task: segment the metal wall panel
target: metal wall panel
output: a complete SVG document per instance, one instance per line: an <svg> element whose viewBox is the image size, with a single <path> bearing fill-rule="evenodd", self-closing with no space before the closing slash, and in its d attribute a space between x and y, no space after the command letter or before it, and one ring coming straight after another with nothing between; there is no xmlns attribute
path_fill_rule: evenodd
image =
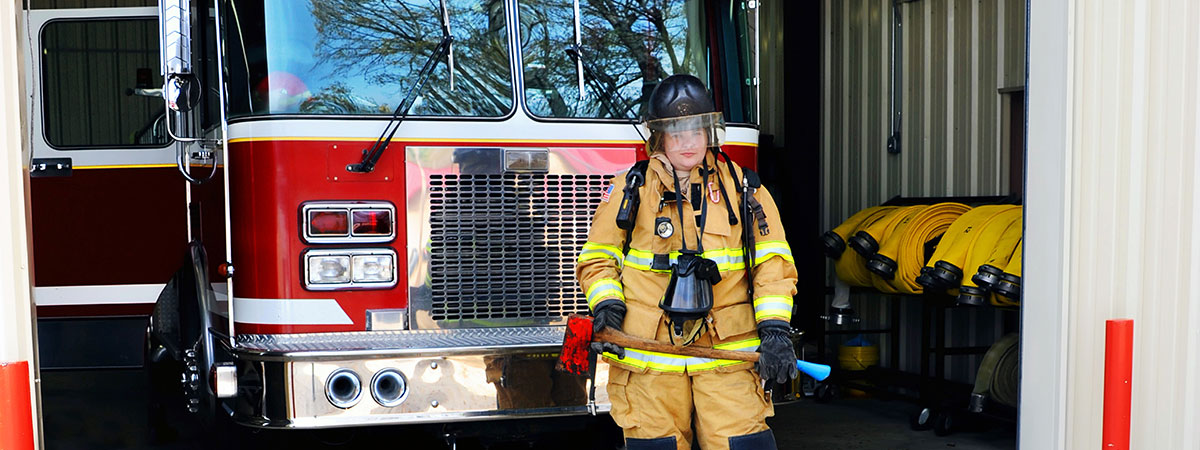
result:
<svg viewBox="0 0 1200 450"><path fill-rule="evenodd" d="M823 7L823 35L822 193L822 229L830 229L858 210L897 196L953 196L996 195L1009 193L1007 150L1002 139L1005 94L999 93L1002 88L1020 87L1024 76L1024 0L924 0L901 3L901 45L896 51L900 70L901 154L888 154L891 88L888 76L892 30L892 2L888 0L825 0ZM947 344L953 346L987 346L1015 325L1015 313L987 310L955 310L947 313ZM920 371L920 300L899 299L902 327L900 369ZM851 303L863 316L862 328L880 327L889 323L888 300L872 294L854 294ZM971 382L981 356L947 358L945 377ZM869 338L880 343L886 361L887 338ZM834 345L854 336L844 336L829 342Z"/></svg>
<svg viewBox="0 0 1200 450"><path fill-rule="evenodd" d="M1067 217L1066 262L1063 270L1066 284L1067 390L1066 428L1068 449L1101 448L1105 319L1130 318L1135 320L1131 448L1200 449L1200 434L1195 425L1200 416L1200 388L1195 380L1200 371L1200 262L1200 240L1193 237L1200 226L1200 159L1196 155L1200 92L1200 6L1189 0L1159 0L1132 2L1073 1L1067 27L1075 32L1069 40L1067 109L1069 126L1065 167Z"/></svg>

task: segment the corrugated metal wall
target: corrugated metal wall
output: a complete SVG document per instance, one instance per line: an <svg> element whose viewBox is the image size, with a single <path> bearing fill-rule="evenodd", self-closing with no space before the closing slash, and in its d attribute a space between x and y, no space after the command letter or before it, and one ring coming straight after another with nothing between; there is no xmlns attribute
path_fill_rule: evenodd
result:
<svg viewBox="0 0 1200 450"><path fill-rule="evenodd" d="M1200 247L1200 182L1196 182L1200 167L1200 135L1200 4L1189 0L1159 0L1132 2L1077 0L1071 3L1068 64L1068 149L1040 149L1066 152L1067 208L1067 265L1063 270L1067 288L1067 449L1100 449L1105 319L1130 318L1135 319L1132 425L1132 448L1200 449L1200 384ZM1030 146L1031 163L1036 149Z"/></svg>
<svg viewBox="0 0 1200 450"><path fill-rule="evenodd" d="M890 77L893 11L891 0L825 0L823 4L822 119L822 227L828 230L855 212L898 195L907 197L1000 195L1010 193L1007 130L1007 91L1022 89L1024 77L1025 2L1021 0L925 0L901 3L901 44L896 52L900 69L901 153L889 155L887 148L891 119L889 104L892 95ZM1016 312L986 309L952 309L946 315L947 346L987 346L1015 325ZM920 372L921 307L919 298L895 298L901 309L901 370ZM877 328L890 322L886 300L877 295L855 294L851 303L863 316L862 328ZM962 381L971 381L981 357L948 357L945 376ZM888 339L867 336L887 351ZM835 345L850 336L829 341Z"/></svg>

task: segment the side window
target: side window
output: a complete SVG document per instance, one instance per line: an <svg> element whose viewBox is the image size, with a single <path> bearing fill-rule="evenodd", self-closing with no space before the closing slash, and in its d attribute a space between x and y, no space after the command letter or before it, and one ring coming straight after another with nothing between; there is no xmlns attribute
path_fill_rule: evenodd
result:
<svg viewBox="0 0 1200 450"><path fill-rule="evenodd" d="M575 16L573 0L522 0L520 4L520 25L526 100L532 115L549 118L636 118L642 116L646 100L658 82L673 74L687 73L709 81L710 56L705 2L698 0L663 0L641 7L630 7L627 3L610 0L581 0L579 17L584 96L580 96L578 79L581 72L569 50L575 43Z"/></svg>
<svg viewBox="0 0 1200 450"><path fill-rule="evenodd" d="M43 120L45 137L51 146L61 149L163 147L169 142L164 123L164 103L157 91L163 85L159 71L159 49L156 19L139 19L54 21L46 24L41 33Z"/></svg>

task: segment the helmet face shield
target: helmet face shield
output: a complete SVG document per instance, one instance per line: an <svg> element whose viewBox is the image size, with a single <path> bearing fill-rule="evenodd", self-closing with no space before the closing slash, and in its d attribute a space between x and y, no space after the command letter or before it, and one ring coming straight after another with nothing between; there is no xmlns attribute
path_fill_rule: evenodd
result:
<svg viewBox="0 0 1200 450"><path fill-rule="evenodd" d="M645 124L653 136L649 143L648 152L651 154L666 150L669 141L676 145L702 146L706 148L719 147L724 143L725 129L721 113L716 112L649 120Z"/></svg>

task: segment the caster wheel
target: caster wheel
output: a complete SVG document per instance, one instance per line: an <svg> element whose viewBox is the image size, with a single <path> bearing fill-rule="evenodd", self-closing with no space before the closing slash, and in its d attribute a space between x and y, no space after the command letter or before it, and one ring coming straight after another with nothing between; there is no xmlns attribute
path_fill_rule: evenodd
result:
<svg viewBox="0 0 1200 450"><path fill-rule="evenodd" d="M933 427L934 433L938 436L946 436L953 433L955 425L953 415L943 412L937 415L934 420Z"/></svg>
<svg viewBox="0 0 1200 450"><path fill-rule="evenodd" d="M832 385L826 384L821 384L816 389L814 393L815 398L818 403L828 403L832 401L836 394L835 389Z"/></svg>
<svg viewBox="0 0 1200 450"><path fill-rule="evenodd" d="M934 424L935 412L930 408L926 407L917 411L910 415L910 428L915 431L922 431L931 429Z"/></svg>

